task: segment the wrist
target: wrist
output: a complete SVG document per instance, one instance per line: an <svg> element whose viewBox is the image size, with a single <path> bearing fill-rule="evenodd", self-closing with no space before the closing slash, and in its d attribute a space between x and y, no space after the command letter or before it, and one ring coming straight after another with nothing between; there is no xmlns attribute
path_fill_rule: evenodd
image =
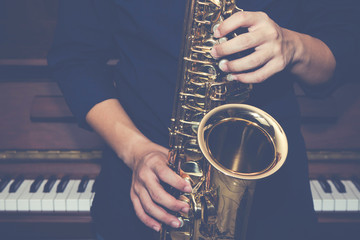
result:
<svg viewBox="0 0 360 240"><path fill-rule="evenodd" d="M143 136L133 137L129 142L128 147L124 150L122 151L124 156L123 158L119 156L130 169L134 170L139 162L145 160L152 155L159 155L157 154L163 155L165 160L167 160L168 151L169 150L159 145L154 143L145 137Z"/></svg>
<svg viewBox="0 0 360 240"><path fill-rule="evenodd" d="M152 142L139 132L137 131L133 132L132 130L125 135L127 136L125 141L120 141L123 143L121 144L117 144L112 147L115 151L117 155L129 168L133 169L136 159L138 159L141 154L141 150L143 150Z"/></svg>
<svg viewBox="0 0 360 240"><path fill-rule="evenodd" d="M290 45L290 49L291 55L289 63L290 69L291 72L296 74L298 71L302 71L299 69L305 67L309 64L310 60L309 56L306 53L306 49L303 40L303 38L308 36L286 29L283 29L285 38L287 39L287 44Z"/></svg>
<svg viewBox="0 0 360 240"><path fill-rule="evenodd" d="M294 53L292 59L291 58L290 72L298 77L298 80L307 85L311 86L321 84L326 82L332 77L336 64L335 58L331 51L326 44L319 39L312 37L312 36L287 30L290 35L291 41L293 44L294 49Z"/></svg>

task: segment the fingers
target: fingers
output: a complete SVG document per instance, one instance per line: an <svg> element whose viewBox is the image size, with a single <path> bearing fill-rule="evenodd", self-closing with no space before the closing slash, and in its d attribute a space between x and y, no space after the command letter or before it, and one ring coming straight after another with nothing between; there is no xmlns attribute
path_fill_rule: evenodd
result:
<svg viewBox="0 0 360 240"><path fill-rule="evenodd" d="M154 168L155 173L159 178L159 179L173 187L183 192L190 192L192 191L190 183L189 183L173 171L166 165L155 165Z"/></svg>
<svg viewBox="0 0 360 240"><path fill-rule="evenodd" d="M231 39L220 44L214 46L211 51L211 55L216 59L220 58L250 49L258 50L260 46L261 47L267 43L272 41L277 38L277 30L276 26L273 22L265 13L261 12L238 12L230 17L220 24L216 31L214 35L216 37L222 37L240 28L248 28L248 32L241 34Z"/></svg>
<svg viewBox="0 0 360 240"><path fill-rule="evenodd" d="M212 48L211 55L216 59L222 58L219 63L219 68L224 72L232 74L227 75L227 80L237 80L246 83L258 83L267 79L276 73L282 71L292 59L293 52L291 43L284 36L283 29L279 26L263 12L238 12L222 22L215 31L214 37L219 38L223 37L233 32L239 28L247 28L248 32L239 35L227 41L223 41ZM235 55L253 48L253 52L245 56ZM230 61L226 60L229 55L238 56L238 58Z"/></svg>
<svg viewBox="0 0 360 240"><path fill-rule="evenodd" d="M270 77L276 73L282 70L284 67L279 61L273 60L271 61L270 61L262 67L252 72L235 74L229 74L227 79L231 81L236 80L245 83L259 83Z"/></svg>
<svg viewBox="0 0 360 240"><path fill-rule="evenodd" d="M157 220L173 227L176 228L180 226L180 221L174 216L170 214L161 207L153 202L150 196L147 192L145 188L143 188L139 190L138 189L139 193L133 192L132 199L135 211L140 220L147 226L152 228L157 232L161 227L160 223Z"/></svg>
<svg viewBox="0 0 360 240"><path fill-rule="evenodd" d="M141 169L142 172L144 169L144 175L148 173L148 168L155 174L158 179L183 192L191 192L191 185L167 166L167 155L163 154L159 152L152 152L144 157L144 164L145 168ZM143 174L139 174L139 178L141 178Z"/></svg>
<svg viewBox="0 0 360 240"><path fill-rule="evenodd" d="M135 212L138 218L147 226L153 229L158 232L161 228L161 224L157 221L155 220L151 217L144 211L140 201L136 194L135 194L132 189L130 195L134 208Z"/></svg>
<svg viewBox="0 0 360 240"><path fill-rule="evenodd" d="M249 49L254 48L262 44L266 41L266 37L263 35L265 35L263 31L252 31L254 32L249 32L241 34L236 37L229 40L213 47L211 53L214 58L218 58L229 55Z"/></svg>
<svg viewBox="0 0 360 240"><path fill-rule="evenodd" d="M253 69L258 68L264 65L269 61L272 59L272 55L268 48L263 50L258 50L247 56L230 61L224 59L219 62L219 68L224 72L241 72L246 71L250 69Z"/></svg>
<svg viewBox="0 0 360 240"><path fill-rule="evenodd" d="M164 190L164 189L156 179L153 180L151 180L144 182L144 186L145 186L147 191L151 198L151 200L162 206L166 207L166 208L175 212L187 212L189 209L189 205L186 203L178 200ZM155 175L154 178L156 178Z"/></svg>
<svg viewBox="0 0 360 240"><path fill-rule="evenodd" d="M155 151L144 156L136 165L133 171L133 178L131 190L131 197L136 212L140 220L153 229L157 231L160 222L176 227L180 227L180 221L173 215L164 210L168 209L174 212L181 212L188 213L190 206L186 203L176 199L166 191L164 189L160 182L164 182L172 186L181 191L191 192L191 186L167 166L167 156L161 151Z"/></svg>
<svg viewBox="0 0 360 240"><path fill-rule="evenodd" d="M239 28L245 28L254 29L254 25L255 26L261 21L265 18L269 18L268 17L265 13L261 12L251 12L241 11L243 12L238 12L232 15L221 23L219 27L215 30L214 37L218 38L223 37Z"/></svg>

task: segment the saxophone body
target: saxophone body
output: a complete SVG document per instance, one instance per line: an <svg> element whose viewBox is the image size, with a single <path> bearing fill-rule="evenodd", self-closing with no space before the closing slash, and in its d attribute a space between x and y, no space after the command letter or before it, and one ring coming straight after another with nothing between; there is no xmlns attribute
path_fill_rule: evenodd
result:
<svg viewBox="0 0 360 240"><path fill-rule="evenodd" d="M201 240L246 239L246 230L256 184L255 180L269 176L278 170L283 164L287 155L287 141L286 136L281 127L272 117L260 109L244 104L250 95L252 86L235 81L227 81L227 76L218 67L219 61L211 57L210 50L214 45L227 39L215 39L213 34L217 26L225 19L234 13L242 10L236 7L235 0L188 0L184 23L184 37L181 50L176 91L171 124L169 129L170 141L169 163L170 167L191 184L193 189L192 193L183 193L173 189L169 190L174 196L190 205L190 210L188 214L176 213L182 224L180 228L176 229L163 225L160 235L160 240ZM234 32L228 39L237 35Z"/></svg>

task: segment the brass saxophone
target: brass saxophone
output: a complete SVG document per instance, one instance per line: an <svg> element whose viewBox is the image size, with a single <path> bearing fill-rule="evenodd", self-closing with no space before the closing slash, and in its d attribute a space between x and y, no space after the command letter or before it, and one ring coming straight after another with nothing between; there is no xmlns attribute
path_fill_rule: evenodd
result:
<svg viewBox="0 0 360 240"><path fill-rule="evenodd" d="M234 0L188 0L184 24L184 37L181 50L177 84L171 124L169 130L170 140L169 165L181 176L191 183L193 189L192 193L182 193L173 189L173 195L190 205L190 210L188 214L177 214L182 226L176 229L164 225L160 234L160 240L197 240L230 239L246 239L246 232L255 186L255 180L269 176L278 170L283 164L286 158L288 149L286 136L281 127L272 117L260 109L242 103L248 99L252 86L235 81L227 81L227 76L218 68L218 60L213 59L210 53L211 48L216 44L227 39L215 39L213 34L217 26L225 19L234 13L242 10L237 7Z"/></svg>

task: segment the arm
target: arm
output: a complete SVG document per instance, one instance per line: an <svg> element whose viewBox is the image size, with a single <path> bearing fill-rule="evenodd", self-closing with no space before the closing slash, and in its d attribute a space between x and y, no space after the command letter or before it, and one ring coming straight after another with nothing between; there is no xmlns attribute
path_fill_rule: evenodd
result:
<svg viewBox="0 0 360 240"><path fill-rule="evenodd" d="M170 224L175 227L179 225L179 221L162 208L165 207L174 211L186 211L190 208L186 203L176 200L161 187L160 181L165 182L183 191L191 191L190 185L167 167L167 154L168 150L150 141L136 128L116 98L117 92L107 71L106 63L116 48L112 40L111 25L114 21L111 16L112 7L108 5L108 1L97 1L93 3L86 0L60 1L59 19L53 45L48 57L48 62L53 70L53 77L58 83L70 108L82 127L91 127L103 137L121 159L133 170L133 178L131 190L131 197L136 212L140 219L148 226L156 230L160 229L159 221Z"/></svg>
<svg viewBox="0 0 360 240"><path fill-rule="evenodd" d="M248 28L249 33L241 35L230 41L215 47L212 53L217 57L226 57L227 51L248 45L254 46L255 52L242 60L231 61L230 67L233 71L229 69L225 60L224 69L235 76L229 77L240 81L256 83L261 82L278 72L284 70L293 74L307 94L317 97L328 95L338 86L352 80L356 80L358 66L360 33L357 24L359 20L356 1L352 0L293 0L296 7L295 20L300 24L295 24L297 33L281 27L263 12L241 12L234 15L225 21L219 27L220 35L238 27ZM275 19L279 12L274 2L272 7L266 9ZM286 11L285 7L280 11ZM247 72L237 72L245 70Z"/></svg>
<svg viewBox="0 0 360 240"><path fill-rule="evenodd" d="M174 227L179 227L180 223L178 219L163 209L164 207L176 212L188 212L189 208L188 204L176 199L165 191L159 182L162 181L184 192L191 192L191 185L174 172L167 166L167 158L168 150L165 148L152 142L148 139L137 129L120 104L117 99L109 99L94 106L89 112L86 117L87 122L92 126L95 131L99 133L114 150L119 157L133 170L133 178L131 187L130 196L134 206L135 211L140 220L156 231L160 231L161 226L158 220Z"/></svg>

